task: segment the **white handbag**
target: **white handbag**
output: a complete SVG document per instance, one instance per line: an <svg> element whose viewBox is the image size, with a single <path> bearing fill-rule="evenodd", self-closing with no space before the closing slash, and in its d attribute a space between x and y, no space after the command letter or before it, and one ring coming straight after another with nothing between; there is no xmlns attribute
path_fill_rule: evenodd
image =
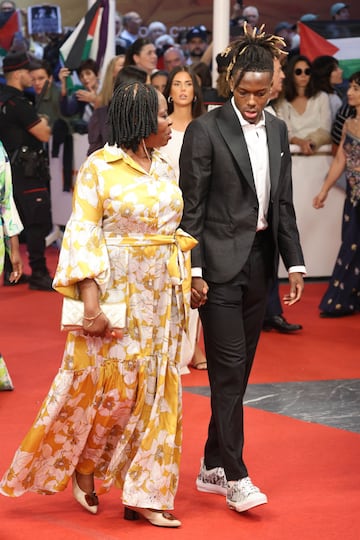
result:
<svg viewBox="0 0 360 540"><path fill-rule="evenodd" d="M74 299L69 297L64 297L63 302L61 320L61 330L67 331L78 330L83 330L84 304L81 300ZM126 327L126 304L118 302L116 303L100 303L100 308L109 320L112 327L121 329Z"/></svg>

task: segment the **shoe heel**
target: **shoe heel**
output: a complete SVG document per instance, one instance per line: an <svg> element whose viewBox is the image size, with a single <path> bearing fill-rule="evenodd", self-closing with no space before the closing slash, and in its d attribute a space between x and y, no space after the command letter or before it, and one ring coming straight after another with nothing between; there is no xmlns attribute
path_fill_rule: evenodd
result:
<svg viewBox="0 0 360 540"><path fill-rule="evenodd" d="M138 512L130 508L126 507L124 509L124 519L126 520L133 521L141 519L139 517L139 516Z"/></svg>

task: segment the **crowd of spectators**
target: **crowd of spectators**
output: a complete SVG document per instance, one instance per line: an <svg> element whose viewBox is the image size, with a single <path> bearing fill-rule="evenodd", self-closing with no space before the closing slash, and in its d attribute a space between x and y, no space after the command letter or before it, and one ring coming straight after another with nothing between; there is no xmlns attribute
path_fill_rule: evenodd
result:
<svg viewBox="0 0 360 540"><path fill-rule="evenodd" d="M165 23L157 20L145 25L141 14L134 11L124 14L116 13L116 32L115 55L107 66L98 66L95 61L89 58L81 62L76 71L80 85L74 88L70 81L73 72L60 62L59 48L72 31L67 29L63 34L35 35L27 36L18 32L14 34L11 47L7 54L26 53L31 60L29 64L32 86L23 90L32 101L36 112L46 118L53 135L53 146L52 153L45 141L44 148L54 158L60 143L67 144L63 168L65 189L71 190L73 149L71 139L73 132L84 134L89 133L89 153L106 142L106 115L118 74L125 68L124 76L144 80L164 92L172 70L186 66L196 78L201 89L205 111L221 105L231 96L226 76L227 64L220 51L216 57L218 80L213 84L211 75L212 49L211 32L203 25L191 26L180 31L177 37L170 34ZM321 56L312 62L300 54L300 39L296 25L280 20L273 30L275 34L283 38L283 68L285 72L284 88L272 105L278 114L288 125L291 142L298 144L300 153L311 155L325 142L338 144L343 122L353 111L347 106L340 66L333 56ZM237 1L233 3L229 24L231 41L243 33L244 23L253 28L261 26L261 14L256 6L245 5ZM339 22L344 32L344 22L350 18L350 7L343 3L336 3L329 6L329 18L335 27ZM13 0L3 0L0 4L1 21L6 20L17 8ZM299 14L299 20L303 22L316 20L318 15L311 13ZM281 331L292 331L285 321ZM3 74L2 85L8 83Z"/></svg>

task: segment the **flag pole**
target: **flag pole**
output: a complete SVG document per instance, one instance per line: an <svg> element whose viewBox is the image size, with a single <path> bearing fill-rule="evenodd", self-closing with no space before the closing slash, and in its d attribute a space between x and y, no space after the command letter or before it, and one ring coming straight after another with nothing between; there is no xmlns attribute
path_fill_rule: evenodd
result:
<svg viewBox="0 0 360 540"><path fill-rule="evenodd" d="M107 44L105 54L103 60L102 66L99 66L99 72L100 80L105 71L107 66L110 61L115 55L115 27L116 23L115 20L116 4L115 0L108 0L109 6L109 20L107 40ZM95 0L88 0L88 10L97 1Z"/></svg>
<svg viewBox="0 0 360 540"><path fill-rule="evenodd" d="M212 86L216 88L216 83L218 76L216 58L217 54L225 49L229 42L230 18L230 0L225 1L221 0L213 0L213 40L212 63Z"/></svg>

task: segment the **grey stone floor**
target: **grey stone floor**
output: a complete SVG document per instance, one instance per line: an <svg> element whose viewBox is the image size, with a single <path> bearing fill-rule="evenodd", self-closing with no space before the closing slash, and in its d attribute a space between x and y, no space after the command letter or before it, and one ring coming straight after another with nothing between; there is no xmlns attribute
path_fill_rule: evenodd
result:
<svg viewBox="0 0 360 540"><path fill-rule="evenodd" d="M247 390L244 401L245 405L266 411L280 414L307 422L315 423L353 432L360 433L360 379L352 379L344 380L335 380L313 381L260 384L249 384ZM210 397L210 390L208 386L194 387L184 387L184 391Z"/></svg>

